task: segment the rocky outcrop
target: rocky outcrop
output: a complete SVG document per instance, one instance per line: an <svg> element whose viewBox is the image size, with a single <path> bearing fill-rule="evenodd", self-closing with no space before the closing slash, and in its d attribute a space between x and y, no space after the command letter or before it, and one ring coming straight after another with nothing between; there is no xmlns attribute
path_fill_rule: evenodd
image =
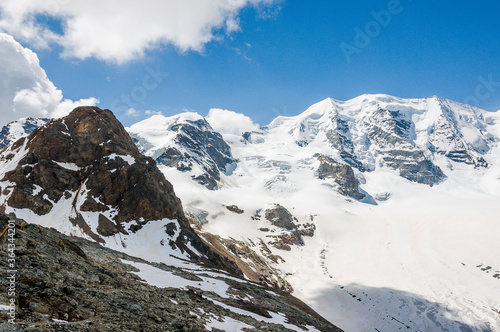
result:
<svg viewBox="0 0 500 332"><path fill-rule="evenodd" d="M275 292L250 282L203 270L187 270L150 262L108 249L85 239L65 236L55 230L28 223L0 213L0 230L15 229L16 258L16 292L13 298L15 302L16 324L8 324L8 311L0 310L0 331L186 331L205 331L216 325L230 331L232 321L246 325L250 331L291 331L279 321L272 318L278 315L285 317L286 323L297 329L313 326L319 331L340 331L299 300L285 293ZM141 270L147 268L187 286L182 287L154 286L139 277ZM0 257L8 257L8 246L4 239L5 233L0 234ZM7 292L0 292L0 304L6 307L10 302ZM224 285L225 291L213 290L207 286L215 283ZM9 280L0 278L1 289L7 289Z"/></svg>
<svg viewBox="0 0 500 332"><path fill-rule="evenodd" d="M341 157L347 164L360 170L360 171L364 171L365 169L361 162L357 160L355 153L354 144L351 139L349 129L348 122L345 120L343 120L337 110L333 111L332 112L331 120L332 124L332 128L326 131L326 136L331 146L339 151Z"/></svg>
<svg viewBox="0 0 500 332"><path fill-rule="evenodd" d="M262 242L258 245L250 241L247 243L231 239L225 239L219 236L207 233L200 233L200 236L205 239L208 244L216 251L220 254L235 262L248 279L252 281L290 294L294 290L279 270L273 267L272 263L284 262L280 256L272 255L266 245Z"/></svg>
<svg viewBox="0 0 500 332"><path fill-rule="evenodd" d="M47 215L57 205L59 209L66 209L69 220L61 220L62 223L71 222L94 240L103 243L103 237L121 234L135 233L150 221L163 220L175 220L179 225L177 237L172 237L171 246L189 254L193 258L227 270L236 275L242 275L234 263L214 253L194 232L184 214L181 202L176 196L172 186L158 169L154 160L141 154L122 125L109 110L102 110L96 107L78 107L66 117L51 122L5 148L0 155L1 170L0 185L2 189L1 203L4 209L28 209L39 215ZM196 249L197 253L191 250L191 246Z"/></svg>
<svg viewBox="0 0 500 332"><path fill-rule="evenodd" d="M285 208L279 204L275 204L274 208L267 209L265 212L265 218L269 221L275 226L288 230L296 230L297 227L294 221L297 222L297 218L296 218Z"/></svg>
<svg viewBox="0 0 500 332"><path fill-rule="evenodd" d="M298 224L298 219L291 214L286 208L276 203L273 207L265 210L265 218L273 225L282 229L283 231L279 234L273 234L265 236L270 239L269 244L274 247L280 250L290 251L293 248L290 246L301 246L305 244L303 238L305 236L313 237L316 227L315 225L310 223L302 224ZM269 228L261 228L261 232L270 232Z"/></svg>
<svg viewBox="0 0 500 332"><path fill-rule="evenodd" d="M413 123L402 112L383 109L380 108L375 111L365 120L364 124L367 129L369 140L377 146L377 151L381 157L383 165L392 169L399 171L400 176L414 182L430 185L431 186L438 183L444 179L444 175L441 169L425 156L424 152L415 144L410 140L410 131Z"/></svg>
<svg viewBox="0 0 500 332"><path fill-rule="evenodd" d="M473 165L477 168L482 167L488 167L488 163L465 139L463 135L458 128L457 121L453 112L450 111L446 106L442 104L443 112L437 119L434 126L430 141L432 145L432 150L439 154L444 155L455 162Z"/></svg>
<svg viewBox="0 0 500 332"><path fill-rule="evenodd" d="M234 205L228 205L230 206L226 206L226 207L228 210L237 214L243 214L244 212L244 210L240 209L238 206Z"/></svg>
<svg viewBox="0 0 500 332"><path fill-rule="evenodd" d="M132 126L128 129L134 141L143 153L154 158L158 164L173 167L182 172L193 172L192 178L199 183L211 190L218 188L218 183L221 179L221 174L229 172L231 167L236 161L233 157L229 146L224 140L221 134L213 130L208 122L202 117L194 113L189 113L169 118L161 116L155 116ZM149 132L143 130L143 126L155 126L156 130L169 139L164 141L160 144L153 142L156 137L150 137Z"/></svg>
<svg viewBox="0 0 500 332"><path fill-rule="evenodd" d="M338 191L342 194L358 200L362 199L366 196L359 192L359 182L356 178L352 167L346 164L336 162L333 158L320 154L315 154L314 157L316 157L320 163L317 172L317 177L322 180L327 179L333 179L338 186Z"/></svg>

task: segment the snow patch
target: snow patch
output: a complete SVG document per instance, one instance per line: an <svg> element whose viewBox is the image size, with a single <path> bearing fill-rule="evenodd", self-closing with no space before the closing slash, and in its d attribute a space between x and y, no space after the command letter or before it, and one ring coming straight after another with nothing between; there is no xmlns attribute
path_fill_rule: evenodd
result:
<svg viewBox="0 0 500 332"><path fill-rule="evenodd" d="M108 156L108 158L111 160L115 160L116 158L120 158L126 162L130 165L132 165L136 162L134 157L133 157L129 155L119 155L115 153L113 153Z"/></svg>

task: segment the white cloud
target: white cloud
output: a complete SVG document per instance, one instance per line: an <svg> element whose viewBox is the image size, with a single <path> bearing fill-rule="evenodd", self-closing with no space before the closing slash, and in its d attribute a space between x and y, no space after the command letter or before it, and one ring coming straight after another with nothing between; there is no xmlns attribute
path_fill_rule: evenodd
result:
<svg viewBox="0 0 500 332"><path fill-rule="evenodd" d="M256 130L260 127L252 121L249 117L242 114L227 110L212 108L206 117L206 119L215 131L217 131L223 134L229 134L240 135L244 132L249 131Z"/></svg>
<svg viewBox="0 0 500 332"><path fill-rule="evenodd" d="M136 117L140 114L139 113L136 109L132 108L129 108L126 113L127 116L131 116Z"/></svg>
<svg viewBox="0 0 500 332"><path fill-rule="evenodd" d="M48 47L52 42L63 46L63 56L82 59L93 57L118 63L123 63L143 55L144 51L157 47L162 44L172 44L182 51L194 50L201 51L206 43L220 37L221 33L228 34L240 30L238 14L246 6L255 6L262 10L282 0L151 0L147 1L95 0L80 1L76 0L1 0L0 5L0 30L7 32L23 41L27 41L38 47ZM39 17L48 17L60 21L63 31L62 35L42 23Z"/></svg>
<svg viewBox="0 0 500 332"><path fill-rule="evenodd" d="M162 113L163 112L159 111L146 110L145 113L147 115L162 115Z"/></svg>
<svg viewBox="0 0 500 332"><path fill-rule="evenodd" d="M0 125L4 125L9 122L17 119L21 117L60 117L66 115L77 106L86 105L94 105L99 101L94 98L83 99L75 101L64 99L61 90L57 89L54 85L48 78L44 70L40 67L39 60L36 54L30 50L20 45L13 37L6 34L0 33L0 112L1 116L0 121Z"/></svg>

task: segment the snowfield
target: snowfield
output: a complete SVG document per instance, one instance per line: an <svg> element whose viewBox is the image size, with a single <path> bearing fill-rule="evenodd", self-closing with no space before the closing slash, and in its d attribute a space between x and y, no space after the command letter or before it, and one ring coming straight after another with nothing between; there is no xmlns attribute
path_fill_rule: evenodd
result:
<svg viewBox="0 0 500 332"><path fill-rule="evenodd" d="M500 112L490 113L472 107L436 97L421 99L402 99L384 95L365 95L344 102L326 98L296 117L278 117L267 126L237 136L233 131L220 133L231 149L219 155L235 162L221 171L214 191L194 180L194 176L217 170L211 156L198 149L182 147L181 142L193 143L189 133L182 133L184 140L174 140L179 132L168 131L187 121L197 122L196 135L212 129L201 116L189 113L169 118L156 116L129 127L141 151L156 159L167 148L175 148L181 157L193 151L198 152L189 159L190 168L159 164L159 168L173 185L187 215L198 221L201 231L240 241L261 255L283 258L269 261L294 288L293 294L334 324L347 331L500 331ZM148 223L136 234L106 237L106 246L152 261L195 270L197 266L179 259L189 259L182 252L160 244L166 237L163 227L174 220L159 220ZM51 212L41 217L28 210L6 208L21 218L74 235L86 237L79 228L68 223L76 193L55 203ZM314 223L314 236L302 236L304 244L290 244L290 250L279 249L273 242L279 234L291 234L265 218L266 210L271 208L279 204L291 213L298 228ZM134 263L141 278L158 287L201 287L222 297L227 296L225 282L194 283L148 265ZM343 165L351 165L353 177L365 197L359 200L340 194L340 184L333 178L319 178L319 153ZM238 330L249 326L226 317L207 322L206 328ZM22 145L17 156L0 164L0 176L14 168L26 152ZM418 183L391 165L398 165L416 173L424 168L425 181ZM98 213L82 212L94 233L98 224ZM132 164L136 161L130 156L113 155L109 158L120 158ZM270 320L284 325L283 317L276 315ZM111 209L104 214L111 219L118 212ZM64 164L64 168L76 171L76 165ZM4 204L9 197L4 195L0 204ZM236 205L238 213L228 208ZM78 195L85 196L85 187Z"/></svg>
<svg viewBox="0 0 500 332"><path fill-rule="evenodd" d="M312 222L318 227L313 238L304 237L305 246L293 246L291 251L279 250L269 245L273 254L281 256L286 262L276 264L294 288L293 294L307 303L331 322L348 331L390 331L397 330L428 331L500 331L500 208L500 150L498 146L500 130L499 113L489 113L437 98L422 100L409 100L383 96L362 96L350 101L342 102L327 100L313 106L302 114L292 118L278 117L268 126L251 134L249 142L234 134L223 134L239 164L230 176L223 176L219 185L220 190L210 191L191 180L189 175L168 167L161 168L183 202L186 211L206 217L203 231L250 243L269 242L268 234L258 230L264 227L273 228L265 218L254 218L275 202L284 206L302 223ZM433 186L411 182L398 175L397 171L380 166L380 154L373 145L360 144L366 140L363 121L377 107L397 110L413 122L410 140L427 154L444 172L446 179ZM338 194L334 184L320 180L314 175L319 163L312 154L321 153L337 158L340 154L326 143L325 131L329 130L332 106L342 116L353 119L350 133L357 155L371 172L354 171L360 182L361 191L368 196L360 202ZM485 169L453 161L441 154L428 152L431 145L446 152L458 146L469 148L471 155L483 157L490 165ZM438 105L444 105L452 114L460 133L452 137L449 132L438 132L436 122L443 112ZM232 213L225 207L233 204L243 210L243 214ZM300 140L309 142L305 147L295 143Z"/></svg>

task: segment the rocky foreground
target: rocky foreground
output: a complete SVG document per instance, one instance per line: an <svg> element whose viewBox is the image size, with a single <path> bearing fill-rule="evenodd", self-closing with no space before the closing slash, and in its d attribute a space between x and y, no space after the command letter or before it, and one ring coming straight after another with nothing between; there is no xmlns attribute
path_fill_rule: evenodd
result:
<svg viewBox="0 0 500 332"><path fill-rule="evenodd" d="M217 327L231 326L250 331L316 331L340 331L303 303L288 294L268 289L253 283L229 277L214 270L200 269L184 269L153 263L106 248L96 243L80 238L66 236L55 230L32 224L0 213L0 231L7 230L9 219L15 223L16 265L17 274L16 287L16 325L9 324L6 310L0 311L0 331L202 331L206 330L221 331ZM142 267L147 265L194 286L178 287L158 288L147 283L138 276L139 269L133 265ZM7 231L0 237L0 255L3 259L2 266L6 266L8 250ZM225 292L204 290L201 283L223 283L227 285ZM10 300L4 291L0 295L0 304L7 305ZM2 289L7 289L9 280L0 278Z"/></svg>

